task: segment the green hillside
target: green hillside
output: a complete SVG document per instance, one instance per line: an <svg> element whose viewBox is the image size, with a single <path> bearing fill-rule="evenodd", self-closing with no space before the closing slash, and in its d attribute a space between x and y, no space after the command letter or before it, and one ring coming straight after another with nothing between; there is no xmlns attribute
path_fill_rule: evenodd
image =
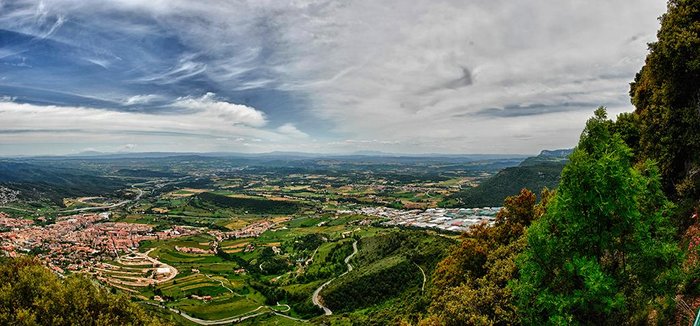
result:
<svg viewBox="0 0 700 326"><path fill-rule="evenodd" d="M521 189L525 188L538 191L546 187L552 189L558 185L560 174L567 161L567 157L572 150L557 150L555 151L544 151L538 156L527 158L518 166L504 169L492 177L485 180L477 187L465 189L443 202L444 206L472 207L501 206L505 198L519 193Z"/></svg>

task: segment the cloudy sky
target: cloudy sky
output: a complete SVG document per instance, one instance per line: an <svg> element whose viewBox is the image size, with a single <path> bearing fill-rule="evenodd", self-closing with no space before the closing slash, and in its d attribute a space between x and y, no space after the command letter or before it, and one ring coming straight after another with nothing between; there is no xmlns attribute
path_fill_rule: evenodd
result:
<svg viewBox="0 0 700 326"><path fill-rule="evenodd" d="M95 150L106 152L140 151L253 152L290 151L340 153L369 150L402 153L535 153L543 149L574 147L584 123L597 106L607 106L611 114L631 110L627 86L643 63L648 42L654 41L665 0L540 0L518 1L488 0L234 0L182 1L178 0L48 1L0 0L0 155L63 154Z"/></svg>

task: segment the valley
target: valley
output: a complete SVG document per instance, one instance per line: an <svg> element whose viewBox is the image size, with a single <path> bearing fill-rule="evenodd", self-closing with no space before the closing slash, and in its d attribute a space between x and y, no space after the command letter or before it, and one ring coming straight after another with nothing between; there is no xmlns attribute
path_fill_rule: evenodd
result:
<svg viewBox="0 0 700 326"><path fill-rule="evenodd" d="M518 164L522 158L390 158L364 157L311 159L305 158L264 159L216 158L191 156L128 160L108 158L52 159L5 163L5 167L32 165L34 174L74 173L75 169L61 170L63 163L85 167L80 172L122 187L112 192L86 190L58 202L51 199L64 194L47 192L26 194L18 189L16 198L0 209L0 250L11 256L33 254L59 275L81 274L97 280L104 286L127 295L166 320L185 325L217 325L233 323L342 323L347 317L392 320L396 318L415 318L426 306L405 306L403 297L413 296L426 303L432 270L461 234L473 224L492 223L499 207L439 208L441 202L465 187L475 186L504 167ZM60 176L56 182L75 181Z"/></svg>

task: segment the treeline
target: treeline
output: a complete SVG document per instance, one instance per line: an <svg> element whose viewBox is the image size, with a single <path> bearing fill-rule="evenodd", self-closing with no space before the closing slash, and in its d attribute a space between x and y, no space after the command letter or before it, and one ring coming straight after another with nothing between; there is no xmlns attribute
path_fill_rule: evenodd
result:
<svg viewBox="0 0 700 326"><path fill-rule="evenodd" d="M146 169L120 169L115 172L121 176L140 178L173 178L180 177L183 175L167 171L162 171Z"/></svg>
<svg viewBox="0 0 700 326"><path fill-rule="evenodd" d="M275 200L252 198L237 198L208 192L197 194L190 203L196 207L205 208L209 205L224 208L229 208L243 213L254 214L275 214L284 215L297 213L303 209L304 205L300 203L292 201Z"/></svg>
<svg viewBox="0 0 700 326"><path fill-rule="evenodd" d="M577 147L563 171L560 185L554 195L547 191L543 192L539 205L533 193L523 189L519 196L508 198L493 227L482 226L471 229L460 245L441 263L434 275L433 302L430 308L431 315L422 322L426 325L496 324L501 325L583 324L604 325L641 324L667 324L672 320L676 291L686 277L681 269L683 254L673 237L674 231L668 217L673 207L663 194L658 169L652 162L633 165L631 150L625 144L619 134L614 133L602 107L588 122Z"/></svg>
<svg viewBox="0 0 700 326"><path fill-rule="evenodd" d="M560 174L567 161L558 157L544 157L538 156L529 158L522 162L519 166L506 168L500 171L495 175L485 180L476 187L468 188L454 195L442 204L442 206L467 207L482 207L501 206L505 198L509 196L515 195L523 188L531 189L535 192L545 188L553 189L558 185ZM567 155L569 153L564 151L559 155Z"/></svg>
<svg viewBox="0 0 700 326"><path fill-rule="evenodd" d="M131 301L124 294L112 294L105 288L99 287L89 280L80 276L70 276L65 279L61 279L43 266L39 261L29 257L15 258L0 261L0 321L1 325L49 325L53 326L72 325L163 325L168 323L150 316L140 307Z"/></svg>

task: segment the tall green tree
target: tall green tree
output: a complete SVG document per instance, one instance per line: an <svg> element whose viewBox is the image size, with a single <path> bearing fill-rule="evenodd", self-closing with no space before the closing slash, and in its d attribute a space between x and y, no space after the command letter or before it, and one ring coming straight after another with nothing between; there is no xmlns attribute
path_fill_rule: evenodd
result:
<svg viewBox="0 0 700 326"><path fill-rule="evenodd" d="M563 325L581 324L602 325L636 324L646 322L651 315L660 320L667 317L667 308L672 306L672 300L678 280L678 266L682 257L679 247L672 241L673 231L665 214L671 205L665 198L661 188L658 170L652 162L632 166L632 154L619 135L610 132L612 122L607 119L605 109L599 108L587 123L577 147L563 171L560 185L544 216L533 223L527 232L527 247L517 260L520 278L511 283L520 316L525 324L540 325L544 324Z"/></svg>
<svg viewBox="0 0 700 326"><path fill-rule="evenodd" d="M667 13L661 17L661 26L657 35L658 41L650 44L645 64L631 85L630 94L636 109L640 131L638 161L652 159L658 162L663 178L665 192L674 199L688 200L697 202L700 197L700 0L669 0Z"/></svg>

